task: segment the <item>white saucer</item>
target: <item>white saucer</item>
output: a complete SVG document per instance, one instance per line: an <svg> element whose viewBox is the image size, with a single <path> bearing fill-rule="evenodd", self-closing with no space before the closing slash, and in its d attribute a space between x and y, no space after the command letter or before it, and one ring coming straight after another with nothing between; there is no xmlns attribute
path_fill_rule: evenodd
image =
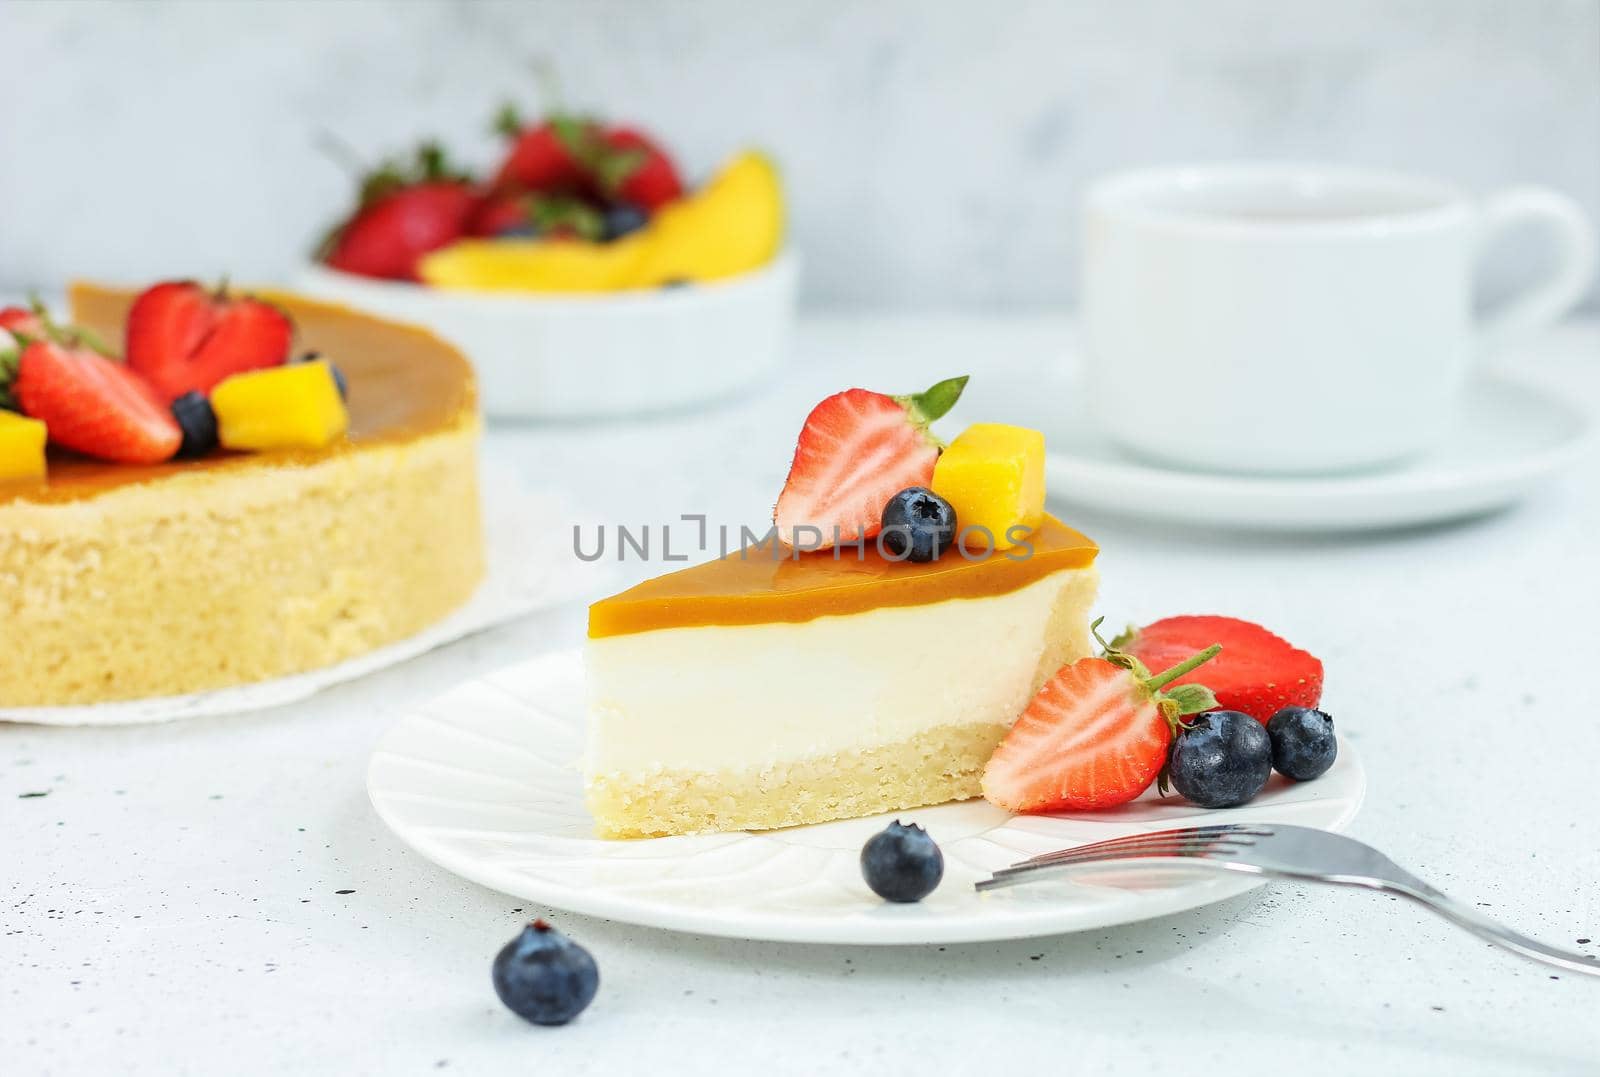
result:
<svg viewBox="0 0 1600 1077"><path fill-rule="evenodd" d="M1463 518L1510 505L1580 457L1590 445L1591 417L1544 389L1494 376L1482 376L1469 387L1462 416L1446 443L1424 457L1395 470L1328 477L1287 478L1188 472L1143 462L1120 452L1097 432L1080 383L1064 374L1058 381L986 386L983 400L1004 400L1006 421L1035 427L1046 433L1048 482L1051 499L1129 516L1278 531L1356 531L1398 527Z"/></svg>
<svg viewBox="0 0 1600 1077"><path fill-rule="evenodd" d="M1337 764L1318 781L1296 785L1276 776L1259 798L1243 808L1211 812L1151 793L1134 804L1109 812L1060 816L1012 816L980 800L897 813L926 827L946 856L946 877L931 897L916 905L887 905L869 892L859 873L859 849L890 817L859 819L784 830L626 841L596 839L583 800L578 766L585 710L581 656L567 651L533 660L459 686L437 699L410 707L383 737L369 762L368 793L380 817L402 840L429 859L467 879L538 904L652 927L748 939L845 944L921 944L1020 938L1102 928L1182 911L1240 894L1260 881L1193 871L1077 882L1055 881L979 895L971 884L996 869L1037 853L1129 834L1205 822L1281 822L1342 830L1357 812L1365 789L1364 772L1350 742L1341 739Z"/></svg>

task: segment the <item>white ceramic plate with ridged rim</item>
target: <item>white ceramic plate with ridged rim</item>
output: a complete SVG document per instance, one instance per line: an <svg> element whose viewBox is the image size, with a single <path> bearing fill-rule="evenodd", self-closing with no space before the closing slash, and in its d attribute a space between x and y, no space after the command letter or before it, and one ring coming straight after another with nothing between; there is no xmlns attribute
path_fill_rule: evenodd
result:
<svg viewBox="0 0 1600 1077"><path fill-rule="evenodd" d="M1046 433L1048 487L1051 499L1138 518L1277 532L1317 533L1371 531L1467 518L1511 505L1581 458L1594 444L1594 423L1585 412L1540 386L1485 373L1469 383L1458 420L1442 443L1407 465L1384 471L1322 477L1277 477L1190 472L1148 463L1122 453L1097 431L1082 382L1068 375L1023 383L1007 382L981 386L963 406L993 404L989 409L1009 421L1038 428Z"/></svg>
<svg viewBox="0 0 1600 1077"><path fill-rule="evenodd" d="M1297 785L1276 776L1250 806L1210 812L1153 793L1120 810L1071 816L1012 816L980 800L895 813L925 826L943 848L947 870L940 888L918 905L890 905L874 897L859 876L859 849L891 816L882 816L773 831L619 841L595 839L580 787L585 695L581 654L571 651L544 656L469 682L405 712L380 741L369 763L368 792L379 816L409 846L450 871L488 887L546 906L657 928L748 939L835 944L926 944L1021 938L1101 928L1178 912L1244 893L1261 881L1199 870L1152 877L1047 882L979 895L971 884L997 868L1034 854L1127 834L1208 822L1282 822L1339 830L1355 816L1365 792L1365 775L1346 738L1336 764L1321 780Z"/></svg>

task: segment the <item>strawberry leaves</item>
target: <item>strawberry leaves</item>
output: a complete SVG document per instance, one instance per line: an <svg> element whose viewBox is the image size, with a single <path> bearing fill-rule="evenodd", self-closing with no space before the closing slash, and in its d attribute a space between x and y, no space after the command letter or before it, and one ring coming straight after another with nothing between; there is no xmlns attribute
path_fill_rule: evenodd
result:
<svg viewBox="0 0 1600 1077"><path fill-rule="evenodd" d="M914 422L924 426L942 417L952 409L959 399L969 379L967 375L942 380L921 393L897 396L893 398L905 408Z"/></svg>

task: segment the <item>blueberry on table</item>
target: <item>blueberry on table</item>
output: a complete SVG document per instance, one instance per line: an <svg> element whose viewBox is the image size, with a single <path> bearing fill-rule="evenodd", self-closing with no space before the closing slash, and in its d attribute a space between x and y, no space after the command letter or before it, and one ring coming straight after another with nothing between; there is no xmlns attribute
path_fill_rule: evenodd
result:
<svg viewBox="0 0 1600 1077"><path fill-rule="evenodd" d="M170 410L182 433L182 439L177 455L184 457L202 456L218 446L218 428L217 417L207 397L198 391L189 391L175 398L170 405Z"/></svg>
<svg viewBox="0 0 1600 1077"><path fill-rule="evenodd" d="M542 920L535 920L499 951L493 963L492 978L496 993L507 1007L531 1023L542 1025L558 1025L566 1023L583 1011L595 996L598 986L598 968L588 951Z"/></svg>
<svg viewBox="0 0 1600 1077"><path fill-rule="evenodd" d="M1233 807L1246 803L1258 794L1270 776L1273 760L1272 743L1265 728L1255 718L1241 712L1224 710L1204 713L1189 719L1189 727L1180 731L1172 747L1168 765L1169 780L1179 794L1199 806L1209 808Z"/></svg>
<svg viewBox="0 0 1600 1077"><path fill-rule="evenodd" d="M1279 772L1296 781L1308 781L1319 777L1331 767L1337 756L1337 742L1332 716L1322 711L1308 707L1290 706L1281 709L1272 716L1267 727L1272 749L1273 765Z"/></svg>
<svg viewBox="0 0 1600 1077"><path fill-rule="evenodd" d="M869 887L882 898L894 902L907 903L920 901L937 887L943 876L943 856L937 845L921 827L915 824L907 826L897 820L866 842L861 851L860 862L862 874Z"/></svg>
<svg viewBox="0 0 1600 1077"><path fill-rule="evenodd" d="M926 562L934 560L955 541L957 522L955 510L949 502L924 486L906 488L892 496L884 508L881 519L882 547L891 558L916 562Z"/></svg>

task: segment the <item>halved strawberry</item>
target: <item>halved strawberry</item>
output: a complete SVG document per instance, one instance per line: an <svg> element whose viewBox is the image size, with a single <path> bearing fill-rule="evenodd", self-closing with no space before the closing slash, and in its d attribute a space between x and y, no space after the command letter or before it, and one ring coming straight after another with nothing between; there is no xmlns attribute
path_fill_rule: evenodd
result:
<svg viewBox="0 0 1600 1077"><path fill-rule="evenodd" d="M1216 702L1205 689L1194 685L1166 692L1165 687L1214 657L1220 648L1213 644L1155 677L1135 658L1109 647L1102 657L1088 657L1061 668L1040 690L990 758L981 781L984 798L1002 808L1020 813L1105 809L1129 802L1141 795L1161 774L1179 717L1215 708Z"/></svg>
<svg viewBox="0 0 1600 1077"><path fill-rule="evenodd" d="M42 339L31 342L22 352L13 389L24 413L47 424L50 442L90 455L124 463L156 463L172 458L182 440L181 431L163 403L137 374L88 348L69 346Z"/></svg>
<svg viewBox="0 0 1600 1077"><path fill-rule="evenodd" d="M1323 662L1257 624L1231 617L1190 615L1165 618L1140 629L1132 629L1112 643L1153 667L1159 667L1191 652L1203 642L1219 641L1225 646L1224 654L1206 668L1204 683L1216 693L1220 708L1242 711L1265 723L1283 706L1316 707L1320 701L1324 677Z"/></svg>
<svg viewBox="0 0 1600 1077"><path fill-rule="evenodd" d="M929 486L942 444L929 431L928 424L947 413L959 398L968 378L964 376L939 382L923 393L897 397L855 388L825 398L807 415L784 488L774 508L774 521L782 541L801 549L820 549L878 535L884 508L893 495L911 486Z"/></svg>
<svg viewBox="0 0 1600 1077"><path fill-rule="evenodd" d="M287 315L274 306L250 297L231 297L225 290L209 291L193 281L172 281L155 285L137 296L127 318L125 355L128 366L146 379L164 403L191 391L205 393L229 375L286 363L292 344L293 326Z"/></svg>

